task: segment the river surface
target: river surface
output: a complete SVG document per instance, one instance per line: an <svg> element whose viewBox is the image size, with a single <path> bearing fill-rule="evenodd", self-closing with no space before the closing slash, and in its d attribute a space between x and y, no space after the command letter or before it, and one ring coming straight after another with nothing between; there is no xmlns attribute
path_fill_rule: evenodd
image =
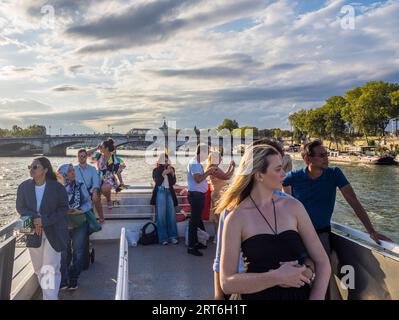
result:
<svg viewBox="0 0 399 320"><path fill-rule="evenodd" d="M331 163L331 165L339 165L354 188L358 197L368 213L375 227L399 243L399 166L380 166L352 164L337 164ZM17 217L15 209L16 190L20 183L30 177L27 167L32 161L32 157L0 157L0 226L10 222ZM120 150L119 155L125 155L124 160L127 166L123 174L126 183L133 185L139 183L151 183L152 164L145 162L144 151L128 151ZM338 191L333 220L351 226L364 230L352 210ZM68 150L69 157L51 157L50 159L54 167L75 161L75 150ZM186 164L176 163L176 171L178 184L186 184ZM303 161L294 160L294 168L303 166Z"/></svg>

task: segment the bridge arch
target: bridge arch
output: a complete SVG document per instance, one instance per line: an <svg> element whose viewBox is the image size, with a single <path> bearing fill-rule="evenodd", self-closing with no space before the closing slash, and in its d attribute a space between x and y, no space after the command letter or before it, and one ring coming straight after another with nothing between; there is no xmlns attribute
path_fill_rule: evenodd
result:
<svg viewBox="0 0 399 320"><path fill-rule="evenodd" d="M36 145L35 143L17 142L11 142L9 143L1 144L0 147L0 156L8 156L27 155L31 155L35 153L35 152L38 153L42 150L41 146Z"/></svg>

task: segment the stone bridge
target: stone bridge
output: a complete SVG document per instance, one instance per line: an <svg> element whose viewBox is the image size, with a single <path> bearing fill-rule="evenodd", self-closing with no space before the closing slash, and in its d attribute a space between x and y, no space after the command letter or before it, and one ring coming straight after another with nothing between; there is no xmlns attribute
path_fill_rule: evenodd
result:
<svg viewBox="0 0 399 320"><path fill-rule="evenodd" d="M29 155L36 153L51 156L65 156L67 147L75 146L94 147L110 137L114 139L116 145L129 142L129 145L136 149L141 149L151 145L154 141L146 141L145 135L120 135L116 134L108 135L96 135L81 135L43 136L21 137L8 137L0 138L0 156L6 156Z"/></svg>
<svg viewBox="0 0 399 320"><path fill-rule="evenodd" d="M130 135L114 134L97 135L93 134L83 135L71 135L53 136L47 135L43 136L21 137L4 137L0 138L0 156L20 156L37 154L41 154L49 156L65 156L67 148L72 146L81 147L94 147L110 137L114 139L116 145L123 144L128 144L131 148L139 150L144 150L157 140L155 132L154 136L150 135L146 138L146 134L134 134ZM230 137L231 141L231 145L236 145L246 143L244 138L236 138ZM182 142L175 136L176 142L175 147L179 148L183 144L187 143L188 135ZM190 145L199 142L195 137L190 137ZM171 136L166 137L166 142L170 147L171 140ZM223 139L219 136L219 145L223 146ZM207 142L210 143L210 137Z"/></svg>

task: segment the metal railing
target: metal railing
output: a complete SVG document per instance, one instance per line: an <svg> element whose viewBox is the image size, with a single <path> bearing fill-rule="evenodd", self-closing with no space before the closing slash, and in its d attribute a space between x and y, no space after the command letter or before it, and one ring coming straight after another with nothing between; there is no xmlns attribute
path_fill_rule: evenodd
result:
<svg viewBox="0 0 399 320"><path fill-rule="evenodd" d="M374 240L369 236L369 234L361 231L336 222L332 222L331 225L333 229L339 231L353 239L358 239L363 241L369 244L370 245L375 246L379 249L383 251L385 251L389 253L393 253L397 255L399 255L399 245L395 243L380 240L381 244L381 245L376 244Z"/></svg>
<svg viewBox="0 0 399 320"><path fill-rule="evenodd" d="M124 227L121 230L120 242L119 255L118 267L117 284L116 289L115 300L128 300L129 288L128 260L128 245L126 237L126 231Z"/></svg>

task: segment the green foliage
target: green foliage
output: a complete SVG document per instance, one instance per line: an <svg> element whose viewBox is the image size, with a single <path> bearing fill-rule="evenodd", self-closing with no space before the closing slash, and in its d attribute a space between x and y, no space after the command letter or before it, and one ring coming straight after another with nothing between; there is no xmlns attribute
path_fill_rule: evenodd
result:
<svg viewBox="0 0 399 320"><path fill-rule="evenodd" d="M46 127L41 125L36 125L36 124L28 127L24 129L16 125L12 126L12 130L6 129L1 129L0 127L0 137L15 137L36 136L41 136L46 135Z"/></svg>
<svg viewBox="0 0 399 320"><path fill-rule="evenodd" d="M219 131L223 129L227 129L231 131L232 131L239 128L239 126L236 120L226 119L225 118L222 124L218 126L217 130Z"/></svg>
<svg viewBox="0 0 399 320"><path fill-rule="evenodd" d="M399 84L380 82L369 82L361 86L350 90L345 93L343 97L339 96L334 96L326 100L326 103L320 108L308 110L301 110L289 116L289 120L293 128L295 140L303 139L304 134L332 141L338 142L349 137L353 137L360 133L365 136L376 135L384 136L387 125L391 119L399 117Z"/></svg>

